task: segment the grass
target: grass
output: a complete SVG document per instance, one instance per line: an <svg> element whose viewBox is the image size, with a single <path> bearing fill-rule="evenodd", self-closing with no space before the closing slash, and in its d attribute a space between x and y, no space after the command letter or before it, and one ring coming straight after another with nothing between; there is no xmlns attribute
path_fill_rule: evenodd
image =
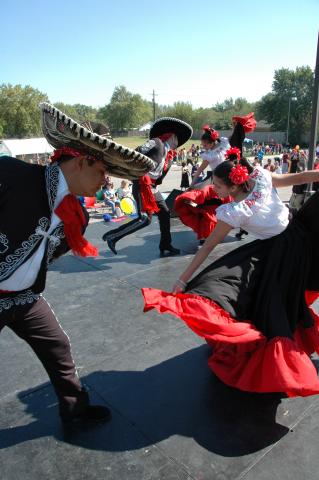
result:
<svg viewBox="0 0 319 480"><path fill-rule="evenodd" d="M138 146L141 145L147 141L147 137L116 137L115 136L114 141L130 148L134 149ZM189 150L192 144L199 145L200 145L200 140L189 140L183 147Z"/></svg>
<svg viewBox="0 0 319 480"><path fill-rule="evenodd" d="M114 140L116 142L127 147L134 149L138 146L141 145L146 142L148 137L133 136L131 137L115 137ZM183 148L186 148L186 150L189 150L192 144L199 145L200 145L200 140L195 140L191 139L183 145ZM252 158L251 156L251 152L247 153L247 157ZM264 160L269 157L268 156L264 156ZM274 155L269 156L273 158Z"/></svg>

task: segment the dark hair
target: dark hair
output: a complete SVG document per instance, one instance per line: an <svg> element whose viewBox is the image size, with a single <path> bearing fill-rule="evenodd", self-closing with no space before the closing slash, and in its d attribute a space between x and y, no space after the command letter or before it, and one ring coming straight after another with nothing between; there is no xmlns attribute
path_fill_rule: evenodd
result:
<svg viewBox="0 0 319 480"><path fill-rule="evenodd" d="M201 137L201 140L204 140L209 142L210 143L214 144L216 142L220 143L220 139L218 138L214 141L213 139L212 141L211 135L209 131L204 131L204 132Z"/></svg>
<svg viewBox="0 0 319 480"><path fill-rule="evenodd" d="M230 187L234 185L230 179L229 176L233 167L237 165L238 163L242 166L247 168L249 174L251 174L254 169L250 162L244 157L242 157L239 162L236 160L225 160L214 169L213 175L219 178L226 186ZM248 182L244 182L241 186L244 192L249 192L249 187Z"/></svg>

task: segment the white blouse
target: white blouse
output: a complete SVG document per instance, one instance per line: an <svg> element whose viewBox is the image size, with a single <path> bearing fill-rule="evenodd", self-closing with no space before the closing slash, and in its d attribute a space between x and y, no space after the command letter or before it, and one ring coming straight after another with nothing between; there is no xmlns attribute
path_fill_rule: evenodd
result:
<svg viewBox="0 0 319 480"><path fill-rule="evenodd" d="M226 152L230 147L229 141L226 137L222 137L221 136L220 141L215 148L206 151L200 154L201 158L209 163L211 169L213 170L221 163L225 160L225 156Z"/></svg>
<svg viewBox="0 0 319 480"><path fill-rule="evenodd" d="M258 166L250 176L250 179L255 182L253 189L249 195L243 200L239 202L232 202L219 206L216 211L217 219L226 223L234 228L242 228L249 232L259 239L265 239L280 234L287 226L289 222L288 217L289 213L288 209L283 203L279 197L277 191L272 185L272 178L270 172Z"/></svg>

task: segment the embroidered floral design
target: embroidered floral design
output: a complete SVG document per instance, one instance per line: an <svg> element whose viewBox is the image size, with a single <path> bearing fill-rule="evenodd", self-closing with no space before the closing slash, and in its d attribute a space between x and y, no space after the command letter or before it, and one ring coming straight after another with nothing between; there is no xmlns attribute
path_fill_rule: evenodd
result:
<svg viewBox="0 0 319 480"><path fill-rule="evenodd" d="M9 242L7 236L5 234L1 233L0 234L0 254L2 254L6 252L8 250L9 246L8 247Z"/></svg>
<svg viewBox="0 0 319 480"><path fill-rule="evenodd" d="M60 244L62 239L66 238L65 237L63 224L60 224L52 233L49 237L47 253L47 264L48 266L53 257L54 253L56 249Z"/></svg>
<svg viewBox="0 0 319 480"><path fill-rule="evenodd" d="M4 280L10 276L27 258L35 247L42 239L42 235L35 233L31 234L28 240L22 242L22 246L20 248L16 249L14 253L7 256L4 261L0 263L0 280ZM47 217L42 217L39 221L39 226L43 230L47 230L50 223Z"/></svg>
<svg viewBox="0 0 319 480"><path fill-rule="evenodd" d="M47 165L45 174L46 182L46 186L49 203L49 205L51 213L52 213L56 198L58 188L59 178L59 168L57 164L53 164L53 165L48 166Z"/></svg>
<svg viewBox="0 0 319 480"><path fill-rule="evenodd" d="M4 310L8 310L13 306L17 306L21 305L30 304L37 300L42 296L39 294L35 294L32 290L28 290L15 296L10 297L0 298L0 313Z"/></svg>

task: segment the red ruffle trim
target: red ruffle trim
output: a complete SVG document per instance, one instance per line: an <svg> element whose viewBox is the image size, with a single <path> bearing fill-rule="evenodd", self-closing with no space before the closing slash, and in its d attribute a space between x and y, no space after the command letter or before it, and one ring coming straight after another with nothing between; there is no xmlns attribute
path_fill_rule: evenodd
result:
<svg viewBox="0 0 319 480"><path fill-rule="evenodd" d="M140 177L139 181L140 193L142 205L142 211L143 211L149 214L157 213L159 210L154 196L151 189L152 183L150 177L147 175L142 176L144 177Z"/></svg>
<svg viewBox="0 0 319 480"><path fill-rule="evenodd" d="M216 211L218 205L203 205L207 201L215 198L219 198L215 191L213 186L210 185L198 190L191 190L181 194L175 198L174 209L182 222L196 233L199 240L207 238L212 232L217 224ZM195 202L199 207L194 207L185 202L185 200ZM223 203L227 203L232 200L229 196L221 200Z"/></svg>
<svg viewBox="0 0 319 480"><path fill-rule="evenodd" d="M245 133L249 133L255 130L256 126L256 121L254 117L254 112L250 112L250 113L244 116L234 116L233 115L232 120L241 124L244 128Z"/></svg>
<svg viewBox="0 0 319 480"><path fill-rule="evenodd" d="M239 322L234 319L224 310L211 300L192 294L183 293L173 294L154 289L146 288L142 290L145 302L144 313L154 308L160 313L170 313L180 318L198 335L204 338L214 349L208 363L212 371L226 384L244 391L264 393L277 392L285 392L289 397L314 395L319 393L319 382L316 369L308 356L315 351L319 353L319 316L309 307L314 320L314 326L310 328L298 327L293 340L286 337L277 337L269 340L250 322ZM308 306L319 297L319 292L306 292L306 299Z"/></svg>

